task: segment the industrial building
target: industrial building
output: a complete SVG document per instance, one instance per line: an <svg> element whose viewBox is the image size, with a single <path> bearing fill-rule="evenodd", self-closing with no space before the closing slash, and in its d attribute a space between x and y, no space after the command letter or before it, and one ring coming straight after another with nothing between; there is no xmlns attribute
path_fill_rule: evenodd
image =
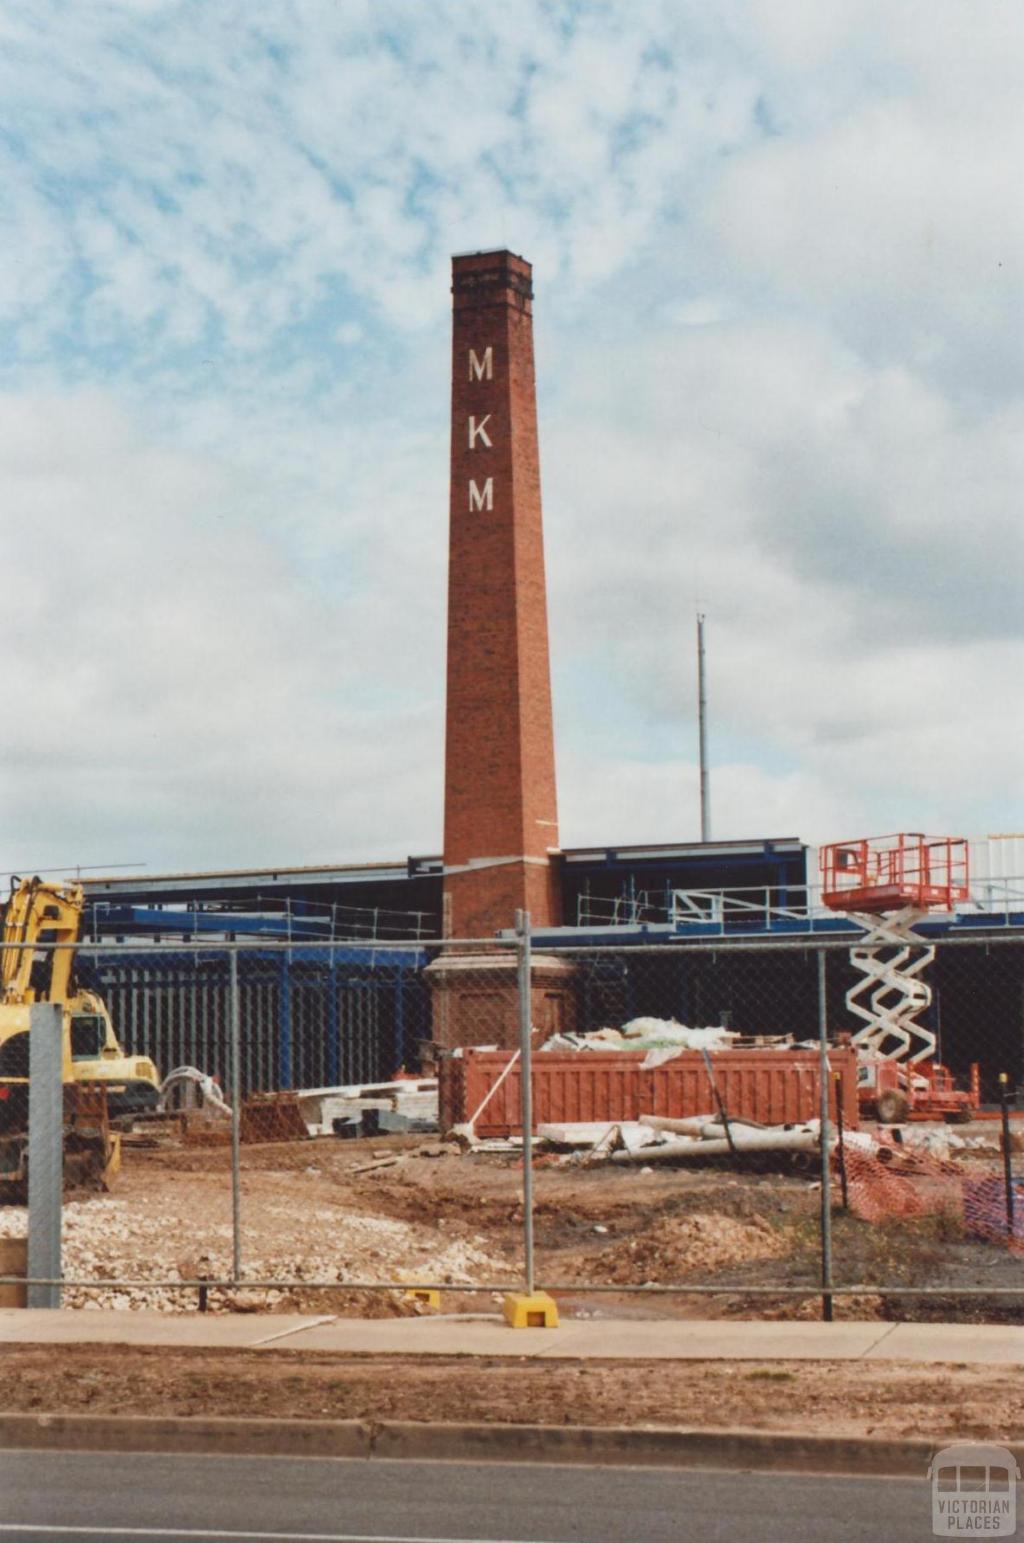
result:
<svg viewBox="0 0 1024 1543"><path fill-rule="evenodd" d="M227 958L217 945L228 939L249 942L239 961L251 1085L266 1088L368 1081L419 1065L423 1042L433 1038L432 1005L423 972L440 951L441 859L433 856L402 863L86 879L87 939L98 945L99 982L126 1037L164 1066L189 1060L216 1071L226 1022ZM554 858L565 925L536 935L545 952L588 950L576 960L576 1020L587 1027L648 1012L692 1022L727 1022L759 1032L814 1034L812 956L797 948L784 952L764 947L782 941L856 938L850 922L819 905L816 850L794 839L565 850ZM973 899L949 915L937 915L920 928L937 941L956 940L956 949L939 949L931 971L937 1017L946 1027L942 1054L961 1076L973 1060L1008 1071L1015 1085L1024 1081L1024 884L1013 876L1021 841L994 838L972 842ZM847 980L839 973L832 992L838 1023ZM630 965L629 950L643 947L643 964Z"/></svg>
<svg viewBox="0 0 1024 1543"><path fill-rule="evenodd" d="M443 859L438 855L398 861L185 873L84 877L88 936L95 940L202 940L259 938L300 941L433 942L442 936ZM552 854L566 941L625 944L640 937L748 937L841 930L842 923L818 904L819 877L816 849L796 838L575 848ZM973 901L954 917L933 922L935 930L1003 931L1024 925L1024 837L979 837L970 842ZM555 929L547 928L544 936L557 944Z"/></svg>

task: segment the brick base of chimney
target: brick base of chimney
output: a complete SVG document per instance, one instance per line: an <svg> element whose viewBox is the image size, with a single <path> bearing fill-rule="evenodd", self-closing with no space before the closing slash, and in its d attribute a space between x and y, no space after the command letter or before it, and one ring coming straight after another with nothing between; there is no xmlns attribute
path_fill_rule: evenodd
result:
<svg viewBox="0 0 1024 1543"><path fill-rule="evenodd" d="M441 1052L459 1047L484 1046L518 1049L520 1041L516 951L477 953L444 952L427 967L424 974L430 990L433 1042ZM551 955L531 955L531 1008L535 1048L555 1033L573 1030L576 1019L574 963Z"/></svg>

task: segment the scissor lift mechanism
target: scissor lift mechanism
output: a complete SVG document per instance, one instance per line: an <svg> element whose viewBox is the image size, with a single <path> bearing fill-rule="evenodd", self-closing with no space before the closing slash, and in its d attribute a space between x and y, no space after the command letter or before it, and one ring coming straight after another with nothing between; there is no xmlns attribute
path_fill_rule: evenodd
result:
<svg viewBox="0 0 1024 1543"><path fill-rule="evenodd" d="M913 929L929 912L910 906L884 919L867 912L848 913L864 930L864 937L850 949L850 962L864 977L846 992L847 1010L864 1020L864 1026L853 1035L851 1042L856 1048L913 1064L935 1057L938 1038L918 1019L932 1004L933 993L929 984L919 977L935 958L935 946L925 943Z"/></svg>
<svg viewBox="0 0 1024 1543"><path fill-rule="evenodd" d="M861 1100L881 1118L967 1118L978 1102L976 1073L969 1094L956 1089L948 1072L936 1059L937 1037L920 1019L934 999L931 987L921 976L935 958L935 948L914 929L934 909L950 910L969 897L967 843L962 837L929 838L913 833L837 843L821 848L822 900L828 908L844 911L865 930L863 938L850 949L850 962L862 977L845 994L848 1011L863 1022L850 1041L861 1055Z"/></svg>

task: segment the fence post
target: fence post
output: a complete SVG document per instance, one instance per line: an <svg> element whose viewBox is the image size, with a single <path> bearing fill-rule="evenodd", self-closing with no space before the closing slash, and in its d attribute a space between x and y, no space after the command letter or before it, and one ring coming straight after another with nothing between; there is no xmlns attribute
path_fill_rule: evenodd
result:
<svg viewBox="0 0 1024 1543"><path fill-rule="evenodd" d="M63 1159L63 1011L61 1005L47 1003L30 1006L29 1059L28 1211L27 1276L29 1281L26 1298L28 1308L59 1308L61 1304L61 1239ZM30 1284L35 1279L53 1284Z"/></svg>
<svg viewBox="0 0 1024 1543"><path fill-rule="evenodd" d="M845 1154L844 1097L845 1086L842 1073L833 1075L832 1082L836 1098L836 1147L840 1181L841 1204L845 1212L849 1208L848 1178Z"/></svg>
<svg viewBox="0 0 1024 1543"><path fill-rule="evenodd" d="M231 1063L230 1067L232 1210L232 1279L238 1282L241 1272L240 1142L241 1068L240 1007L237 948L232 948L229 957L229 975L230 979L229 1000Z"/></svg>
<svg viewBox="0 0 1024 1543"><path fill-rule="evenodd" d="M820 1218L822 1303L822 1319L831 1322L833 1317L830 1180L830 1125L829 1108L830 1074L828 1057L826 975L826 961L824 948L819 948L817 955L818 1010L819 1026L820 1139L821 1161L821 1195Z"/></svg>
<svg viewBox="0 0 1024 1543"><path fill-rule="evenodd" d="M394 1055L396 1071L404 1067L406 1062L405 1041L405 1013L404 988L405 964L400 962L395 970L393 991L394 1009Z"/></svg>
<svg viewBox="0 0 1024 1543"><path fill-rule="evenodd" d="M326 1081L329 1086L336 1086L341 1081L340 1064L340 1042L338 994L339 990L337 964L333 945L330 952L327 976L327 1074Z"/></svg>
<svg viewBox="0 0 1024 1543"><path fill-rule="evenodd" d="M530 915L528 911L516 910L516 931L518 942L517 988L520 1043L521 1124L523 1139L523 1198L525 1289L527 1296L532 1297L534 1292L533 1181L532 1156L532 1043Z"/></svg>
<svg viewBox="0 0 1024 1543"><path fill-rule="evenodd" d="M282 951L279 956L280 1023L278 1053L278 1090L292 1089L292 1050L291 952L290 947L287 952ZM291 923L289 914L289 932Z"/></svg>
<svg viewBox="0 0 1024 1543"><path fill-rule="evenodd" d="M998 1079L1000 1106L1004 1175L1007 1236L1012 1240L1015 1233L1015 1200L1013 1182L1011 1136L1009 1118L1008 1091L1008 1074L1000 1073Z"/></svg>

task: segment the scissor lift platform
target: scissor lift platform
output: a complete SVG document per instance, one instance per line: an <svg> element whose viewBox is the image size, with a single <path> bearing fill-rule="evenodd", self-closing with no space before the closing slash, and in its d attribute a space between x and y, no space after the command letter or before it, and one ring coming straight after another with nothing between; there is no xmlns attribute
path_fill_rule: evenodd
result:
<svg viewBox="0 0 1024 1543"><path fill-rule="evenodd" d="M904 833L834 843L821 848L822 902L832 910L884 913L911 907L925 911L936 909L951 911L957 903L969 900L968 849L966 837L928 837L920 833Z"/></svg>

